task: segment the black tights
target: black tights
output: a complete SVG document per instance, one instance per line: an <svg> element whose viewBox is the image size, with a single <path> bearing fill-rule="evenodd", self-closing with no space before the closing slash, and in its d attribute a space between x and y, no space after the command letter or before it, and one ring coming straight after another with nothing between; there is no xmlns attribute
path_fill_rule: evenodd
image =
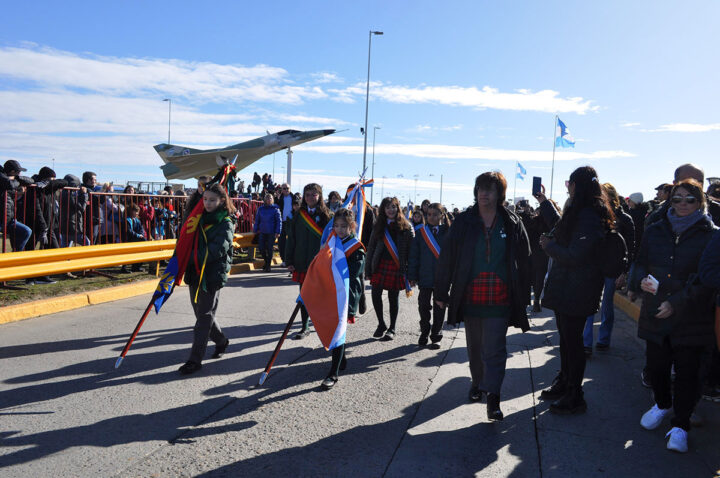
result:
<svg viewBox="0 0 720 478"><path fill-rule="evenodd" d="M396 322L399 309L399 290L387 290L390 314L390 329L395 330ZM377 315L379 325L385 325L383 317L383 306L382 297L383 289L379 286L372 286L371 294L373 306Z"/></svg>
<svg viewBox="0 0 720 478"><path fill-rule="evenodd" d="M337 347L332 350L332 361L329 376L334 377L338 377L340 369L342 363L345 359L345 346L344 344L338 347Z"/></svg>

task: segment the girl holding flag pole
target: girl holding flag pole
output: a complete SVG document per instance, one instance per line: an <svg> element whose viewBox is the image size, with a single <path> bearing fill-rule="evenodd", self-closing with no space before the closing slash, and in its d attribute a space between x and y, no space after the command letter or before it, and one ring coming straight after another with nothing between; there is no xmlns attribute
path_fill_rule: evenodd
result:
<svg viewBox="0 0 720 478"><path fill-rule="evenodd" d="M292 274L292 279L302 287L309 266L321 247L321 238L325 227L332 217L332 213L327 207L322 199L323 195L322 188L319 184L311 183L304 187L302 203L298 211L291 220L289 225L286 246L286 262L288 269ZM309 335L309 315L304 305L301 308L302 325L301 330L293 337L296 341L303 339Z"/></svg>
<svg viewBox="0 0 720 478"><path fill-rule="evenodd" d="M448 231L448 226L442 223L443 211L442 205L438 203L432 203L427 208L427 224L422 224L416 227L415 237L411 244L408 269L408 278L411 286L419 285L418 307L420 318L420 328L421 334L417 344L423 348L428 342L428 335L431 341L430 349L439 349L442 336L442 327L446 310L433 303L433 291L436 267L441 250L441 246ZM431 311L432 313L432 327L431 324Z"/></svg>
<svg viewBox="0 0 720 478"><path fill-rule="evenodd" d="M202 197L204 208L202 213L188 218L188 227L198 231L185 272L184 278L189 287L192 307L196 317L193 343L189 359L179 370L183 374L191 374L201 369L209 338L216 343L214 358L220 358L229 345L229 341L216 322L215 313L217 309L220 289L225 285L232 263L232 247L235 225L234 220L235 208L224 187L219 182L204 190Z"/></svg>
<svg viewBox="0 0 720 478"><path fill-rule="evenodd" d="M378 219L374 227L367 252L366 273L371 276L372 300L378 319L378 326L373 336L387 341L393 340L396 332L396 322L399 308L398 301L400 290L405 289L408 296L412 294L409 283L406 277L410 244L414 236L413 229L410 223L402 214L398 199L394 197L387 197L382 200L379 209ZM382 291L387 289L390 312L390 327L386 326L383 316Z"/></svg>
<svg viewBox="0 0 720 478"><path fill-rule="evenodd" d="M357 227L352 210L341 208L335 212L333 220L333 232L342 243L347 263L349 284L347 318L347 323L354 323L358 310L360 299L364 292L361 278L365 263L365 249L354 233ZM340 370L345 370L347 363L345 352L346 339L343 344L332 349L332 360L330 372L320 386L325 390L329 390L337 383Z"/></svg>

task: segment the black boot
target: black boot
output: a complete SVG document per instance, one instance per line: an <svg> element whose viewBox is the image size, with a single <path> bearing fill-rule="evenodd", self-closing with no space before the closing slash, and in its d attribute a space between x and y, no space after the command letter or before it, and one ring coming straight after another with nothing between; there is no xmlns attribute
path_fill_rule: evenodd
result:
<svg viewBox="0 0 720 478"><path fill-rule="evenodd" d="M587 406L586 402L585 402L582 389L577 387L568 387L566 394L561 398L550 405L550 411L554 413L564 415L584 413L586 412Z"/></svg>
<svg viewBox="0 0 720 478"><path fill-rule="evenodd" d="M504 417L502 412L500 409L500 396L490 392L487 396L487 413L489 421L502 421Z"/></svg>
<svg viewBox="0 0 720 478"><path fill-rule="evenodd" d="M554 379L551 387L541 392L540 397L543 400L557 400L563 397L567 390L567 382L564 376L560 372Z"/></svg>

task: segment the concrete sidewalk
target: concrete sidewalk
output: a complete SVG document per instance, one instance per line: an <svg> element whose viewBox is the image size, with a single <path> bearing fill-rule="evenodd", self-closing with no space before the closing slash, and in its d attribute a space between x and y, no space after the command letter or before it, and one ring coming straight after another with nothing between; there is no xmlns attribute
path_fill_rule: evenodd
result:
<svg viewBox="0 0 720 478"><path fill-rule="evenodd" d="M232 341L227 354L220 360L206 360L200 373L182 379L176 370L188 356L194 321L186 288L179 289L158 316L151 315L120 369L113 369L114 362L150 297L132 298L1 326L0 413L0 474L4 476L420 476L563 477L568 476L711 477L720 466L719 437L720 405L702 401L697 408L706 424L690 433L690 453L679 455L666 451L664 437L670 422L651 432L640 428L639 418L652 404L649 391L640 385L639 374L644 362L644 347L636 338L636 323L618 310L611 351L595 354L587 365L585 389L588 413L564 418L547 413L548 404L538 401L539 391L549 385L559 366L556 328L548 311L533 316L531 332L523 334L512 328L508 337L508 368L503 390L504 422L488 423L484 404L466 403L470 383L463 328L446 330L441 351L419 349L416 298L402 298L396 341L380 342L370 337L377 323L372 309L348 330L348 367L333 390L323 393L318 386L330 367L330 357L313 334L303 341L288 340L263 388L255 384L292 310L297 288L282 272L256 273L233 276L221 294L218 321Z"/></svg>

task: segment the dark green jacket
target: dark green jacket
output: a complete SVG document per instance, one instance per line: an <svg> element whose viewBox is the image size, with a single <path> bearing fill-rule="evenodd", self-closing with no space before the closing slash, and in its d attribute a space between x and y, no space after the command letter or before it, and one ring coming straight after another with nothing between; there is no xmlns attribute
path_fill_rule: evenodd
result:
<svg viewBox="0 0 720 478"><path fill-rule="evenodd" d="M310 264L320 249L320 238L310 231L304 223L298 210L289 222L288 233L286 245L286 266L293 266L299 272L306 272ZM333 214L325 215L317 209L313 217L322 231L330 220ZM304 206L301 210L308 211Z"/></svg>
<svg viewBox="0 0 720 478"><path fill-rule="evenodd" d="M198 247L197 254L191 256L186 269L184 279L187 284L194 286L200 285L200 274L206 249L208 251L208 255L204 273L204 280L208 290L216 290L221 288L226 284L228 275L232 264L232 248L235 223L233 217L229 217L206 232L207 240L207 245L201 234L198 240Z"/></svg>

